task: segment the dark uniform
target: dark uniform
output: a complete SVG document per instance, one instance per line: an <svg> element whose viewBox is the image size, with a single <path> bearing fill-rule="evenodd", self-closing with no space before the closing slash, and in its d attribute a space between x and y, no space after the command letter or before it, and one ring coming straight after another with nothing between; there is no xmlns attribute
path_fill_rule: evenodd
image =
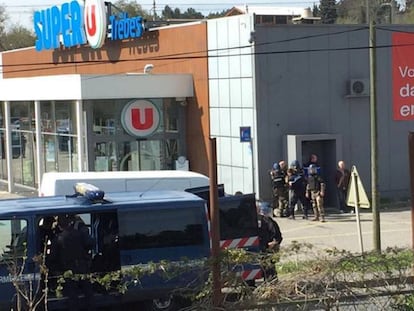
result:
<svg viewBox="0 0 414 311"><path fill-rule="evenodd" d="M270 210L269 205L262 203L257 207L259 208L258 221L258 230L259 244L261 252L266 253L277 252L283 239L280 229L277 223L269 216ZM265 279L271 278L276 276L275 262L273 258L266 258L269 256L264 256L263 266L263 270Z"/></svg>
<svg viewBox="0 0 414 311"><path fill-rule="evenodd" d="M317 168L315 164L311 164L309 167L309 172L307 185L306 190L306 197L311 199L313 209L315 217L313 220L315 221L320 220L323 222L325 221L324 200L325 190L325 184L321 176L317 175Z"/></svg>
<svg viewBox="0 0 414 311"><path fill-rule="evenodd" d="M306 180L304 176L303 172L297 160L292 162L291 166L288 170L289 197L289 205L288 216L295 220L295 216L294 214L296 205L299 201L302 205L303 211L303 216L306 220L308 217L308 212L310 208L310 201L306 198L305 194L306 190Z"/></svg>
<svg viewBox="0 0 414 311"><path fill-rule="evenodd" d="M70 270L75 274L85 274L90 273L91 258L89 252L93 247L95 243L94 239L89 235L85 228L75 228L77 221L76 217L64 216L59 218L58 222L62 230L56 240L56 253L58 257L59 271L64 272ZM68 304L69 310L79 310L83 307L87 310L94 310L92 301L93 295L91 284L89 280L81 280L77 281L69 279L71 280L65 280L63 291L64 296L68 297ZM85 295L86 301L81 308L81 303L77 297L82 294Z"/></svg>
<svg viewBox="0 0 414 311"><path fill-rule="evenodd" d="M270 173L272 184L272 188L273 200L272 205L274 216L282 217L286 216L287 212L288 204L288 186L286 182L286 175L284 171L283 171L278 163L274 163L272 169Z"/></svg>

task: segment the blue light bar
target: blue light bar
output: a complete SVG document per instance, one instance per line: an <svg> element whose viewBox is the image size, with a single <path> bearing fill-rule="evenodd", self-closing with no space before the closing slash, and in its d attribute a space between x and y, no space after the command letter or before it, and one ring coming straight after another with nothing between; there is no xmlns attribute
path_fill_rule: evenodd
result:
<svg viewBox="0 0 414 311"><path fill-rule="evenodd" d="M94 185L86 183L76 183L74 187L75 193L88 199L88 200L95 201L99 201L103 200L105 193Z"/></svg>

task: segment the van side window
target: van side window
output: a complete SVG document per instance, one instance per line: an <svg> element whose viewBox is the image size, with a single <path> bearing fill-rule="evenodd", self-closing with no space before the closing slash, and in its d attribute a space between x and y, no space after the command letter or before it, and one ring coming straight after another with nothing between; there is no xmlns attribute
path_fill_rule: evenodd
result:
<svg viewBox="0 0 414 311"><path fill-rule="evenodd" d="M248 236L257 236L258 233L257 228L257 215L255 199L253 196L246 196L240 199L236 195L235 197L231 197L220 200L219 204L220 208L220 236L222 240L233 239Z"/></svg>
<svg viewBox="0 0 414 311"><path fill-rule="evenodd" d="M0 260L9 259L12 257L15 258L20 258L24 256L26 252L27 246L27 221L22 219L15 219L11 220L0 220Z"/></svg>
<svg viewBox="0 0 414 311"><path fill-rule="evenodd" d="M200 245L204 243L203 227L199 209L187 208L169 208L168 210L164 209L137 211L123 211L119 212L119 223L120 245L121 250L146 249L152 248L175 247L179 246Z"/></svg>

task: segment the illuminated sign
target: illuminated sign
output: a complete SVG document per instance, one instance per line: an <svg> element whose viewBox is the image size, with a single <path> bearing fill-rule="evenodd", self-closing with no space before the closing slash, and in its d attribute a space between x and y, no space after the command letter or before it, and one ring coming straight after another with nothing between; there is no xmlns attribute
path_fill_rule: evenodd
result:
<svg viewBox="0 0 414 311"><path fill-rule="evenodd" d="M149 136L155 132L158 128L160 124L161 118L161 114L157 106L151 102L147 100L134 100L136 101L129 102L123 109L121 116L121 122L125 130L131 135L137 137L145 137Z"/></svg>
<svg viewBox="0 0 414 311"><path fill-rule="evenodd" d="M112 40L120 40L141 37L144 31L143 21L142 17L128 17L128 14L124 12L118 15L113 15L109 16L109 28L108 25L108 19L104 0L86 0L84 6L77 1L72 1L67 3L63 3L60 7L56 6L47 9L34 12L34 29L36 37L35 47L37 51L59 48L61 44L65 47L71 47L88 43L92 48L96 49L102 47L106 37Z"/></svg>

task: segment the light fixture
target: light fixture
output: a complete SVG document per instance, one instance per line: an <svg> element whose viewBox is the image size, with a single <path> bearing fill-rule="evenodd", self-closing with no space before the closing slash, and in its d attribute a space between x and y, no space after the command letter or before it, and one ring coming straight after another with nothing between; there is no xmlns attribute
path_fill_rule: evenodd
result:
<svg viewBox="0 0 414 311"><path fill-rule="evenodd" d="M183 106L186 106L187 104L186 97L176 97L175 99L176 103L178 103Z"/></svg>
<svg viewBox="0 0 414 311"><path fill-rule="evenodd" d="M146 64L144 67L144 71L142 71L146 74L147 74L151 73L154 67L154 65L152 64Z"/></svg>

